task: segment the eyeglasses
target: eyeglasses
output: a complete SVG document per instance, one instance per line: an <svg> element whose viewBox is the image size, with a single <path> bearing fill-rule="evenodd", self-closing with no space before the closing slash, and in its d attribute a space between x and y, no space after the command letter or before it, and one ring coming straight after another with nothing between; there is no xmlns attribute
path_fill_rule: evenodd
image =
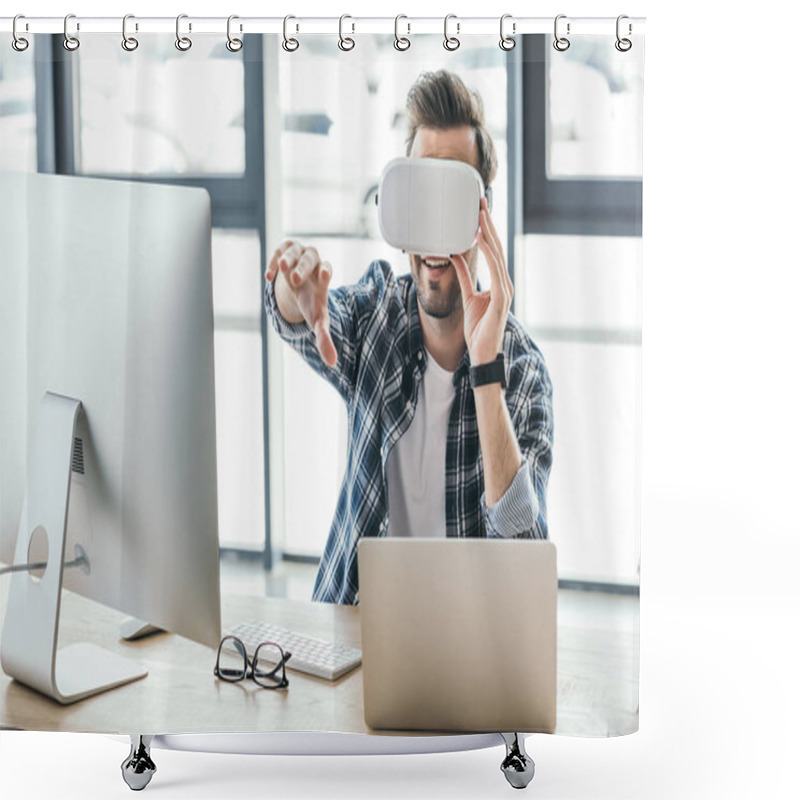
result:
<svg viewBox="0 0 800 800"><path fill-rule="evenodd" d="M248 657L243 642L236 636L225 636L219 645L214 673L219 679L230 682L237 682L251 677L261 688L278 689L288 687L289 683L285 668L286 663L291 657L291 652L285 651L275 642L263 642L257 646L252 660Z"/></svg>

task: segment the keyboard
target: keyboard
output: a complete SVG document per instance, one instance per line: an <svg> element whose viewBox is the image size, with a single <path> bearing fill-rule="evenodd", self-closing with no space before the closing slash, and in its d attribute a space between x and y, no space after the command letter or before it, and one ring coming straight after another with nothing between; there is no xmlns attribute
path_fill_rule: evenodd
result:
<svg viewBox="0 0 800 800"><path fill-rule="evenodd" d="M331 681L336 680L361 664L362 658L361 651L352 647L303 635L289 629L260 621L244 621L225 631L223 635L232 635L238 637L245 646L248 656L252 658L256 648L261 642L270 641L277 643L286 651L291 652L291 657L286 664L287 669L293 670Z"/></svg>

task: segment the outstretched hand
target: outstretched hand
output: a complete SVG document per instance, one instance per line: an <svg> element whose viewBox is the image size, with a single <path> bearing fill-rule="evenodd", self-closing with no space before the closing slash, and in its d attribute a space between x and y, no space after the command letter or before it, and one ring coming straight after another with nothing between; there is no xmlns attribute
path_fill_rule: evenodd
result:
<svg viewBox="0 0 800 800"><path fill-rule="evenodd" d="M502 350L503 336L513 294L513 287L498 235L489 214L486 199L482 197L477 240L480 249L487 261L491 277L491 286L489 290L478 292L473 284L465 258L459 254L452 257L461 290L464 313L464 334L472 366L493 362Z"/></svg>
<svg viewBox="0 0 800 800"><path fill-rule="evenodd" d="M315 334L317 347L322 358L329 367L337 363L337 353L330 332L330 322L327 299L332 270L329 262L322 262L316 249L312 247L306 248L298 241L287 238L275 252L265 272L265 280L274 281L280 275L285 288L275 285L279 311L290 322L306 321Z"/></svg>

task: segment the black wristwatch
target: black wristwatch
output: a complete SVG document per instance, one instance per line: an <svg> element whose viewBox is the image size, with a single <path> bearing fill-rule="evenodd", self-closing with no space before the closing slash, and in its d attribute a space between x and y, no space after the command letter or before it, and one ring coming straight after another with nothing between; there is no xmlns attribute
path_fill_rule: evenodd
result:
<svg viewBox="0 0 800 800"><path fill-rule="evenodd" d="M506 388L505 360L502 351L493 362L470 367L469 373L472 388L493 383L501 383L502 388Z"/></svg>

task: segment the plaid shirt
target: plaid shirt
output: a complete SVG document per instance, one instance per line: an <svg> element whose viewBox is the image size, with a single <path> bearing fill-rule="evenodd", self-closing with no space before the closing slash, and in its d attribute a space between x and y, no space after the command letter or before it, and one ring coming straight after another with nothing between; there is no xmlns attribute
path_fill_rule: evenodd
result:
<svg viewBox="0 0 800 800"><path fill-rule="evenodd" d="M328 368L318 353L313 332L305 322L290 325L279 313L271 281L266 283L265 306L276 332L340 393L347 405L348 451L345 473L332 524L315 583L313 600L351 604L358 602L357 543L362 536L386 536L388 529L388 490L385 468L389 451L411 424L427 359L412 275L395 276L387 261L374 261L357 284L328 291L331 336L337 349L338 363ZM506 401L522 455L523 463L504 496L490 508L485 503L483 469L474 399L469 380L469 356L466 352L454 375L455 395L449 419L446 449L445 493L446 533L448 537L508 537L547 538L546 489L552 458L552 387L542 354L517 320L508 315L502 347L507 365Z"/></svg>

